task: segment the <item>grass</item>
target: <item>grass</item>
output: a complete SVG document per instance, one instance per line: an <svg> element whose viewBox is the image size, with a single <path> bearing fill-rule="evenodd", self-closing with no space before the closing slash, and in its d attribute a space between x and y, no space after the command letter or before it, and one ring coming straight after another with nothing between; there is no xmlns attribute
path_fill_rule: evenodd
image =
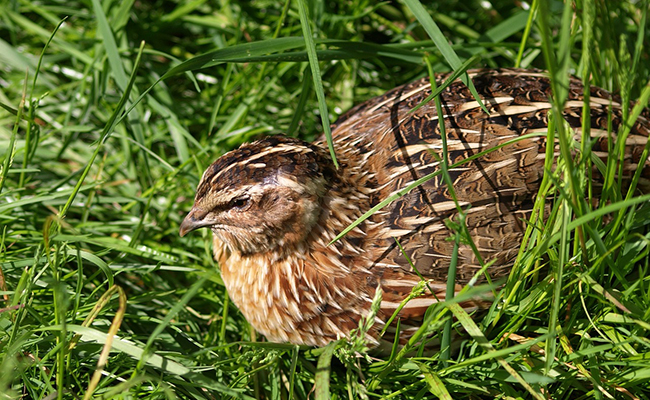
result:
<svg viewBox="0 0 650 400"><path fill-rule="evenodd" d="M517 6L512 1L471 2L439 1L423 7L417 0L389 3L357 2L184 2L0 1L0 180L0 398L171 398L194 399L233 398L384 398L388 399L457 398L649 399L650 391L650 304L648 198L628 196L617 187L615 162L602 167L606 172L605 201L595 211L584 199L590 188L584 157L574 156L563 125L555 120L550 133L560 139L562 173L547 174L541 192L556 198L549 220L533 222L512 275L487 315L475 322L454 304L430 314L428 329L440 331L452 312L456 317L455 329L474 334L450 357L401 355L386 360L355 358L352 345L314 350L261 342L228 298L211 255L208 231L181 239L176 232L204 168L218 155L256 136L283 132L311 140L323 132L322 121L331 121L355 104L428 73L446 71L475 56L472 67L537 67L550 71L557 108L565 98L567 73L646 105L650 94L650 57L647 21L648 2L535 1ZM632 122L639 109L629 108L624 115ZM301 36L311 30L315 41L306 44ZM613 160L621 149L612 145Z"/></svg>

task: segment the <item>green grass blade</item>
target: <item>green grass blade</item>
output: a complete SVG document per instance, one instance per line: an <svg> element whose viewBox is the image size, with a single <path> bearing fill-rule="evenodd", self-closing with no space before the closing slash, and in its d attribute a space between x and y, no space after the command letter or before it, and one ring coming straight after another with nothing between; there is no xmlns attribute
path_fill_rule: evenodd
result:
<svg viewBox="0 0 650 400"><path fill-rule="evenodd" d="M60 212L60 217L64 218L69 208L74 200L91 168L98 154L100 149L112 132L116 123L118 117L124 108L129 97L134 84L137 70L139 66L140 60L144 46L144 42L142 42L134 66L133 72L127 84L126 89L112 114L110 119L105 126L100 139L93 153L75 187L72 194Z"/></svg>
<svg viewBox="0 0 650 400"><path fill-rule="evenodd" d="M307 14L305 0L297 0L299 11L300 19L311 71L311 76L313 80L313 87L317 95L318 103L322 125L331 157L335 167L338 168L338 164L333 143L330 127L329 112L326 104L318 58L314 42L310 25L310 21Z"/></svg>
<svg viewBox="0 0 650 400"><path fill-rule="evenodd" d="M459 69L463 64L440 30L431 17L418 0L403 0L407 5L427 32L429 36L434 42L445 59L454 70ZM479 105L485 112L489 114L489 112L482 102L473 84L467 75L465 75L460 78L468 87L474 96Z"/></svg>
<svg viewBox="0 0 650 400"><path fill-rule="evenodd" d="M332 357L336 348L337 344L335 341L324 347L318 359L317 368L315 376L315 396L316 400L329 400L331 396L330 391L330 378Z"/></svg>

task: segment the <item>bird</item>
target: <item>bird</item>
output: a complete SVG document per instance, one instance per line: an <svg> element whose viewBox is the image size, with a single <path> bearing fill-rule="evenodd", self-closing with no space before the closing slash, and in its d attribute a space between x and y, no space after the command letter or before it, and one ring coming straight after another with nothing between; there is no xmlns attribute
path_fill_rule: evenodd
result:
<svg viewBox="0 0 650 400"><path fill-rule="evenodd" d="M351 335L364 318L374 318L367 340L375 344L387 338L379 337L389 321L401 321L400 344L417 330L428 307L445 299L446 280L454 246L452 229L447 222L458 217L460 207L465 214L465 223L479 252L478 256L466 242L459 245L455 292L481 275L482 264L491 263L483 274L495 280L508 276L516 257L543 176L552 89L546 72L539 70L507 69L467 70L487 114L465 84L456 79L439 93L443 115L438 115L434 101L425 102L432 93L431 79L426 77L398 87L353 108L333 124L331 131L337 166L329 154L325 137L309 142L280 135L266 137L225 153L206 169L198 185L193 206L179 227L180 236L203 227L212 229L214 255L229 296L251 325L270 341L318 347ZM621 99L593 85L588 89L592 154L606 159L608 138L623 125ZM650 130L650 112L645 108L627 136L624 175L631 176L640 163L643 171L637 190L649 191L650 160L641 158ZM574 137L580 139L585 90L580 79L571 76L562 118L574 129ZM445 128L449 175L456 200L441 174L443 141L440 118ZM332 241L351 224L391 195L397 198L368 217L336 241ZM416 285L424 280L430 289L403 304ZM403 189L429 174L430 178L406 193ZM470 310L481 306L483 299L462 304ZM371 309L378 290L381 295L378 312ZM451 74L439 74L435 78L439 87Z"/></svg>

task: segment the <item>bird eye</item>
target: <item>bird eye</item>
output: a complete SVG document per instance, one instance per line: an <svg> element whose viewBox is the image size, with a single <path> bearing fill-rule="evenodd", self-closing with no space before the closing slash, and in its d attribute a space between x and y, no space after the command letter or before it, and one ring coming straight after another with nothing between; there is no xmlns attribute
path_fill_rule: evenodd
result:
<svg viewBox="0 0 650 400"><path fill-rule="evenodd" d="M241 209L245 207L249 204L249 197L244 196L246 197L241 197L233 199L230 204L231 208L236 208Z"/></svg>

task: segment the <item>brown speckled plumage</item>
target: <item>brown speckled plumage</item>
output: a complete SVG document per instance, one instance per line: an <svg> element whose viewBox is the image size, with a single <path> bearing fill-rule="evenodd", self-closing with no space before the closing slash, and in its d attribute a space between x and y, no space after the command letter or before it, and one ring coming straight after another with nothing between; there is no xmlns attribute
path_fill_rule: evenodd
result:
<svg viewBox="0 0 650 400"><path fill-rule="evenodd" d="M311 144L299 140L277 136L250 143L222 156L206 170L197 190L195 204L181 226L181 235L200 227L210 227L214 233L214 250L229 294L251 324L270 340L320 346L348 334L368 312L377 287L383 289L381 308L373 336L421 278L415 274L395 243L397 238L419 271L429 280L434 292L411 300L399 315L405 327L416 326L428 306L444 297L446 276L453 245L448 239L451 234L444 221L455 216L456 210L441 176L435 177L371 216L334 245L327 245L335 236L373 206L414 181L439 169L438 155L442 150L438 118L433 101L414 111L410 111L431 93L430 83L425 79L396 88L353 109L337 122L332 130L340 169L334 169L323 139ZM495 261L488 271L492 278L507 275L514 260L542 176L546 143L543 135L518 141L449 171L459 203L468 210L466 223L484 260ZM455 82L441 94L451 164L527 133L546 132L550 85L543 72L518 70L470 71L470 75L490 114L486 116L463 83ZM608 107L612 109L613 133L621 123L620 104L602 89L591 88L591 135L596 138L593 153L604 158L607 150ZM633 174L648 136L650 113L646 109L627 140L626 171ZM564 118L579 133L583 103L583 87L578 80L572 79ZM467 283L481 267L470 247L462 245L459 254L458 286ZM644 171L639 187L647 192L650 162L643 159Z"/></svg>

